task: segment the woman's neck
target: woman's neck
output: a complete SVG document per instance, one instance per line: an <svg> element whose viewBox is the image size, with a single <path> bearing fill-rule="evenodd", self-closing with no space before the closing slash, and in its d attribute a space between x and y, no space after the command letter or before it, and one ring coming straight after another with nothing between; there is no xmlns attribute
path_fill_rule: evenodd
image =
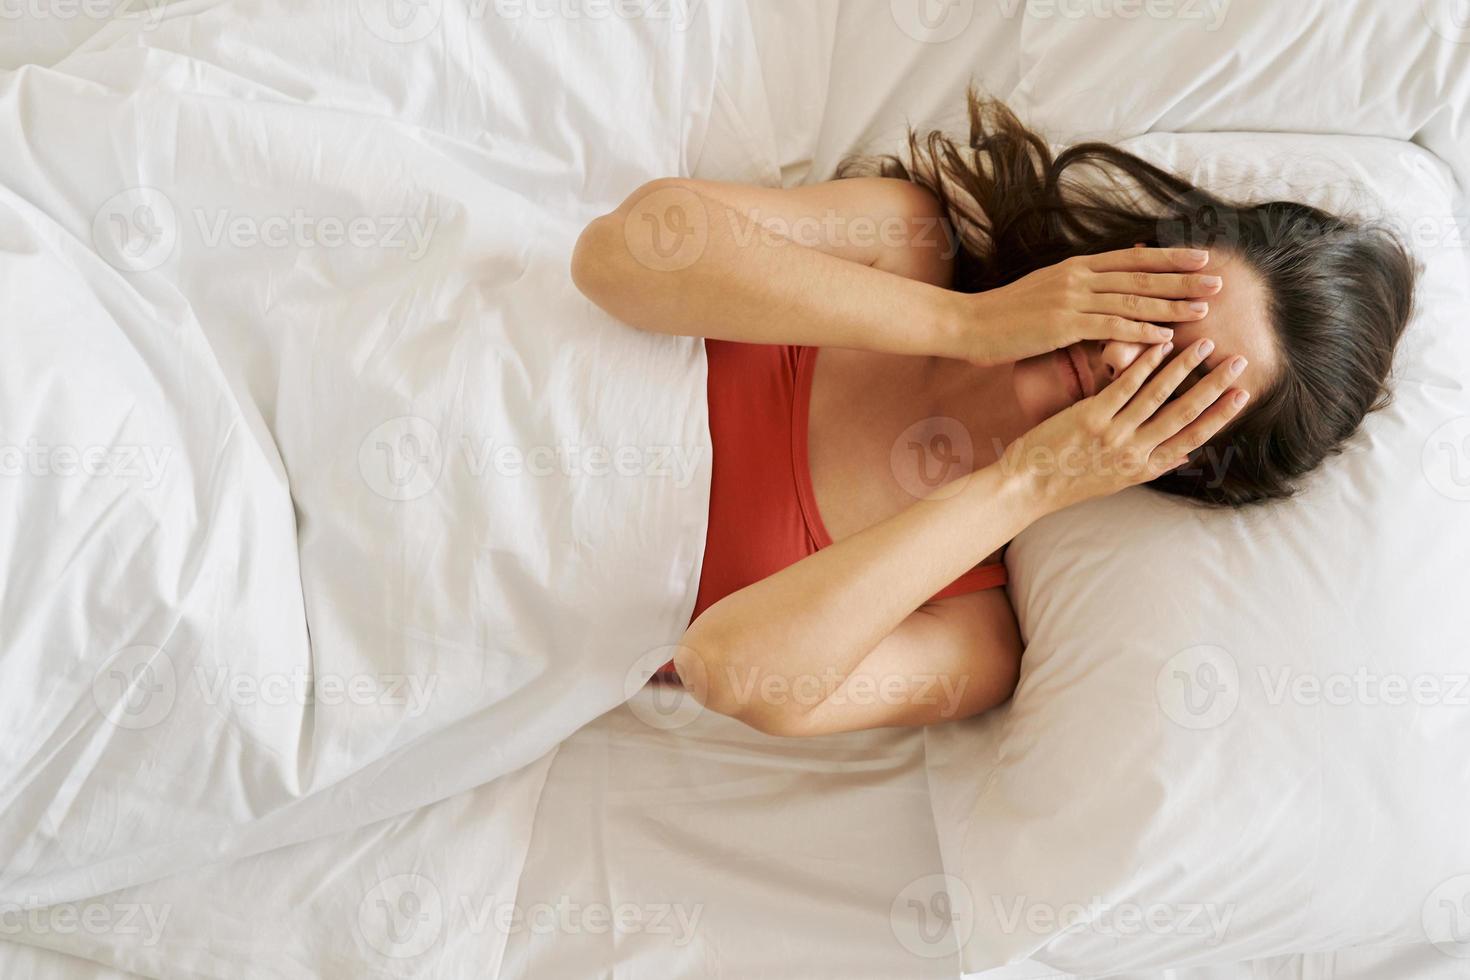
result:
<svg viewBox="0 0 1470 980"><path fill-rule="evenodd" d="M1032 427L1023 416L1015 396L1012 380L1014 365L1007 364L990 367L981 367L959 360L940 358L928 358L923 369L924 388L930 395L928 403L933 414L955 418L965 426L974 440L977 466L987 465L999 457L1007 445Z"/></svg>

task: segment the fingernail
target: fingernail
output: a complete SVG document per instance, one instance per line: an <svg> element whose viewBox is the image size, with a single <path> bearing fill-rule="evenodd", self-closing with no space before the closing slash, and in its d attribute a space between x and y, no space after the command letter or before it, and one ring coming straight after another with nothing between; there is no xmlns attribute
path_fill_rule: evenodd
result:
<svg viewBox="0 0 1470 980"><path fill-rule="evenodd" d="M1216 276L1200 276L1202 285L1209 288L1215 288L1223 286L1223 278Z"/></svg>
<svg viewBox="0 0 1470 980"><path fill-rule="evenodd" d="M1201 250L1186 250L1185 255L1186 260L1198 266L1201 266L1208 263L1209 257L1209 252Z"/></svg>
<svg viewBox="0 0 1470 980"><path fill-rule="evenodd" d="M1245 357L1239 356L1230 361L1229 373L1233 376L1241 374L1245 369L1248 363Z"/></svg>
<svg viewBox="0 0 1470 980"><path fill-rule="evenodd" d="M1162 345L1162 354L1166 356L1174 349L1174 345L1172 341L1169 341Z"/></svg>
<svg viewBox="0 0 1470 980"><path fill-rule="evenodd" d="M1215 345L1212 340L1206 339L1200 342L1199 349L1200 356L1206 357L1214 351Z"/></svg>
<svg viewBox="0 0 1470 980"><path fill-rule="evenodd" d="M1171 340L1174 335L1173 329L1160 327L1157 335L1160 340Z"/></svg>
<svg viewBox="0 0 1470 980"><path fill-rule="evenodd" d="M1194 313L1200 315L1204 315L1208 313L1209 307L1207 303L1201 302L1193 302L1189 304L1189 309Z"/></svg>
<svg viewBox="0 0 1470 980"><path fill-rule="evenodd" d="M1249 399L1249 394L1244 391L1237 391L1232 399L1232 404L1237 408L1243 407Z"/></svg>

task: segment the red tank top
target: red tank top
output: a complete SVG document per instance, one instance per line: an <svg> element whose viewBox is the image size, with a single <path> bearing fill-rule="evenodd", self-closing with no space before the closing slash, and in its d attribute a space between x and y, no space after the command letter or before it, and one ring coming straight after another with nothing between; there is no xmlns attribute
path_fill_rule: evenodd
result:
<svg viewBox="0 0 1470 980"><path fill-rule="evenodd" d="M708 530L696 603L691 622L721 598L761 580L833 543L816 505L808 462L808 424L812 380L818 348L789 345L767 345L705 340L708 368L707 392L713 457ZM1008 577L1004 564L979 565L933 597L939 599L1004 586Z"/></svg>

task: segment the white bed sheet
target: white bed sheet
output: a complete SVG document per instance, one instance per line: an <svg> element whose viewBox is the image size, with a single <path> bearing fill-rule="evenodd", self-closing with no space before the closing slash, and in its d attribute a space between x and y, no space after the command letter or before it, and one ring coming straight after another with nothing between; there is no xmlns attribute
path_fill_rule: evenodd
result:
<svg viewBox="0 0 1470 980"><path fill-rule="evenodd" d="M7 977L21 977L27 980L135 980L139 975L49 949L0 939L0 975Z"/></svg>
<svg viewBox="0 0 1470 980"><path fill-rule="evenodd" d="M563 743L547 774L517 900L525 907L566 899L580 904L686 902L702 904L700 927L684 949L655 936L531 935L512 936L505 959L506 977L595 976L680 980L707 977L918 978L958 976L957 958L925 942L913 903L930 904L941 865L932 829L922 824L928 803L921 745L912 732L890 731L809 740L771 739L711 713L694 713L684 694L648 690ZM1470 965L1427 945L1279 957L1216 967L1119 975L1108 980L1467 980ZM969 975L970 980L1078 980L1039 966L1025 965ZM693 720L673 731L656 730L646 721L690 716Z"/></svg>
<svg viewBox="0 0 1470 980"><path fill-rule="evenodd" d="M0 941L0 976L69 980L117 980L134 974L147 977L617 977L621 980L697 980L705 977L908 980L959 976L957 957L925 946L911 902L931 899L927 886L939 867L923 770L923 738L910 731L873 732L804 741L765 737L718 715L693 711L682 692L649 689L574 735L533 769L383 824L146 886L112 900L174 906L167 935L148 950L110 940L80 946L74 936L28 937L113 963L107 967L50 950ZM1123 976L1114 980L1467 980L1470 964L1427 946L1273 958L1246 964ZM529 850L514 894L494 892L495 824L529 803L535 810ZM389 945L382 883L402 874L422 875L414 894L439 900L433 917L396 922L398 946ZM1065 980L1046 969L1024 966L972 975L972 980ZM514 907L541 924L501 930L485 913L495 907ZM598 929L588 912L625 908L625 928Z"/></svg>

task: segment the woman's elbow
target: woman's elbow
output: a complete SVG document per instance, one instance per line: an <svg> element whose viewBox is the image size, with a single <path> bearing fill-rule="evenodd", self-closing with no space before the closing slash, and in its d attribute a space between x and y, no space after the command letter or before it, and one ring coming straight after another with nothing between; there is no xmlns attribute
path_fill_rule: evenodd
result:
<svg viewBox="0 0 1470 980"><path fill-rule="evenodd" d="M594 220L583 230L573 250L571 268L572 281L582 293L599 306L615 315L628 299L647 293L651 285L645 273L659 268L658 256L653 250L663 242L656 240L649 244L650 255L641 259L636 250L643 245L637 232L652 219L657 223L661 202L666 202L670 194L679 190L691 194L678 178L662 178L645 183L633 192L617 209Z"/></svg>
<svg viewBox="0 0 1470 980"><path fill-rule="evenodd" d="M616 211L595 219L582 231L573 250L571 264L571 276L574 284L583 295L600 307L607 309L609 304L615 301L615 292L620 276L617 269L616 243L613 225L620 223Z"/></svg>
<svg viewBox="0 0 1470 980"><path fill-rule="evenodd" d="M742 703L732 678L727 659L722 655L712 638L705 634L694 635L692 627L679 645L673 658L674 667L684 688L702 707L720 714L738 718L742 710Z"/></svg>
<svg viewBox="0 0 1470 980"><path fill-rule="evenodd" d="M675 667L687 692L705 709L729 717L765 734L777 736L795 736L803 734L805 715L791 698L769 696L768 686L754 667L737 668L738 659L732 659L707 638L702 638L697 647L685 639L674 656Z"/></svg>

